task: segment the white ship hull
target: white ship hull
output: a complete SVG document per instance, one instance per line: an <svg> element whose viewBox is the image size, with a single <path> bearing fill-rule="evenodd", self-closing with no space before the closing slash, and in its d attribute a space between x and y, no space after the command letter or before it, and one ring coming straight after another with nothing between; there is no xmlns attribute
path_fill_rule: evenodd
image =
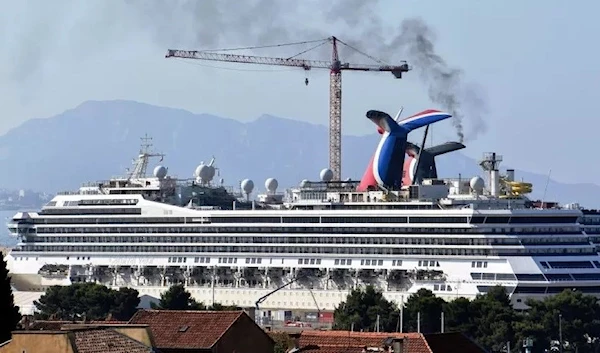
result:
<svg viewBox="0 0 600 353"><path fill-rule="evenodd" d="M19 291L43 291L52 285L69 285L76 282L97 282L116 289L124 286L136 289L140 294L157 298L173 284L183 283L195 299L208 305L214 303L247 307L254 307L257 300L290 281L299 270L296 259L277 258L260 267L234 266L218 263L218 258L211 258L216 264L210 267L193 265L196 256L186 256L187 262L193 266L173 267L169 260L170 256L158 254L147 256L94 256L67 259L63 256L29 256L19 253L16 258L12 253L7 257L14 287ZM402 265L391 267L393 259L382 259L384 265L366 266L348 266L340 270L334 259L324 260L312 269L316 275L311 277L310 282L297 282L272 294L260 306L261 310L290 310L313 311L318 309L332 311L343 301L352 289L372 285L381 290L386 298L399 304L423 287L430 290L447 301L463 296L470 299L482 293L482 288L500 285L506 287L516 307L523 306L524 298L544 296L557 293L551 288L576 287L598 285L598 281L561 281L555 282L504 280L490 277L473 280L472 273L477 273L477 267L472 267L474 261L483 263L479 269L489 274L501 274L505 277L516 273L539 274L548 273L537 264L541 261L551 261L557 258L514 257L510 258L435 259L427 260L421 256L417 258L401 258ZM435 263L434 268L445 273L445 280L412 279L390 278L394 271L409 271L422 267L424 261ZM40 274L40 269L47 264L68 265L67 273ZM539 293L513 293L517 285L540 288ZM561 257L560 261L598 261L598 256L578 257ZM553 270L554 273L581 273L589 270ZM245 268L250 270L251 277L243 276ZM212 275L213 271L221 275L213 280ZM256 279L256 283L250 284L248 278ZM341 272L334 276L335 269ZM242 257L237 262L244 262Z"/></svg>

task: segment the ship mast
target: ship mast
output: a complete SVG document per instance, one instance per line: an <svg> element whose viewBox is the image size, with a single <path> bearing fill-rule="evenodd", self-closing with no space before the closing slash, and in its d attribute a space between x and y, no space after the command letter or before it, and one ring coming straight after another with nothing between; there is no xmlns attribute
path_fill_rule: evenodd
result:
<svg viewBox="0 0 600 353"><path fill-rule="evenodd" d="M162 161L165 155L161 153L151 153L152 142L152 138L145 134L145 136L140 138L141 140L141 145L139 154L137 160L133 161L134 166L132 170L128 176L128 180L147 177L146 175L149 159L152 157L160 157L160 161Z"/></svg>

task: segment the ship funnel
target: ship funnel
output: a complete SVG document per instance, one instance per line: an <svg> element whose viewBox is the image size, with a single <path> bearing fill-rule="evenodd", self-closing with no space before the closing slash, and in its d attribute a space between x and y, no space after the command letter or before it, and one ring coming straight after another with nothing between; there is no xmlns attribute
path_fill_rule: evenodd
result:
<svg viewBox="0 0 600 353"><path fill-rule="evenodd" d="M490 195L494 197L498 197L500 193L500 188L499 165L502 160L502 156L497 154L494 152L484 153L480 165L484 171L488 172L489 176L489 191Z"/></svg>

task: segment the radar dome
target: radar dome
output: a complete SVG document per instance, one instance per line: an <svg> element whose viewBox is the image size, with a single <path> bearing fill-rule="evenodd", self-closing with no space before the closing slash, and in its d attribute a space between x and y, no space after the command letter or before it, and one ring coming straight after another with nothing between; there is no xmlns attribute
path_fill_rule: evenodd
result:
<svg viewBox="0 0 600 353"><path fill-rule="evenodd" d="M158 178L161 179L165 178L167 174L167 168L161 165L154 167L153 175Z"/></svg>
<svg viewBox="0 0 600 353"><path fill-rule="evenodd" d="M485 185L484 181L481 177L477 176L475 177L473 177L470 181L470 185L471 189L477 193L482 193Z"/></svg>
<svg viewBox="0 0 600 353"><path fill-rule="evenodd" d="M253 191L254 185L253 181L250 179L244 179L241 183L241 187L243 191L245 194L249 194Z"/></svg>
<svg viewBox="0 0 600 353"><path fill-rule="evenodd" d="M208 182L212 181L212 180L215 175L215 167L214 167L210 165L200 164L196 169L195 173L198 178L203 182Z"/></svg>
<svg viewBox="0 0 600 353"><path fill-rule="evenodd" d="M273 178L267 178L265 182L265 187L268 192L270 192L274 193L276 190L278 186L278 182L277 179Z"/></svg>
<svg viewBox="0 0 600 353"><path fill-rule="evenodd" d="M300 187L304 188L305 187L308 185L309 181L308 179L303 179L300 184Z"/></svg>
<svg viewBox="0 0 600 353"><path fill-rule="evenodd" d="M328 182L332 180L333 178L333 173L330 169L326 168L322 170L321 169L320 176L321 181Z"/></svg>

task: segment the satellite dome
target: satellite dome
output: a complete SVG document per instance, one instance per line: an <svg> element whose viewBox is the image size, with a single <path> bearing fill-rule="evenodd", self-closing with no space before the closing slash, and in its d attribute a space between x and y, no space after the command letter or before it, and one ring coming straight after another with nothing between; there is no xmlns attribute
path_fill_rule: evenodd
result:
<svg viewBox="0 0 600 353"><path fill-rule="evenodd" d="M477 193L482 193L485 185L484 181L481 177L477 176L475 177L473 177L470 181L470 185L471 189Z"/></svg>
<svg viewBox="0 0 600 353"><path fill-rule="evenodd" d="M254 185L253 181L250 179L244 179L241 183L241 187L243 191L245 194L249 194L253 191Z"/></svg>
<svg viewBox="0 0 600 353"><path fill-rule="evenodd" d="M270 192L274 193L276 190L278 186L278 182L277 179L273 178L267 178L265 182L265 187L268 192Z"/></svg>
<svg viewBox="0 0 600 353"><path fill-rule="evenodd" d="M307 179L303 179L300 183L300 187L303 188L307 186L309 182L309 180Z"/></svg>
<svg viewBox="0 0 600 353"><path fill-rule="evenodd" d="M332 180L333 178L333 173L330 169L326 168L322 170L321 169L320 176L321 181L328 182Z"/></svg>
<svg viewBox="0 0 600 353"><path fill-rule="evenodd" d="M162 179L166 177L167 173L167 168L161 165L157 166L156 166L153 171L153 175L157 178Z"/></svg>
<svg viewBox="0 0 600 353"><path fill-rule="evenodd" d="M215 167L214 167L210 165L201 164L196 168L195 172L195 175L203 182L211 182L215 175Z"/></svg>

